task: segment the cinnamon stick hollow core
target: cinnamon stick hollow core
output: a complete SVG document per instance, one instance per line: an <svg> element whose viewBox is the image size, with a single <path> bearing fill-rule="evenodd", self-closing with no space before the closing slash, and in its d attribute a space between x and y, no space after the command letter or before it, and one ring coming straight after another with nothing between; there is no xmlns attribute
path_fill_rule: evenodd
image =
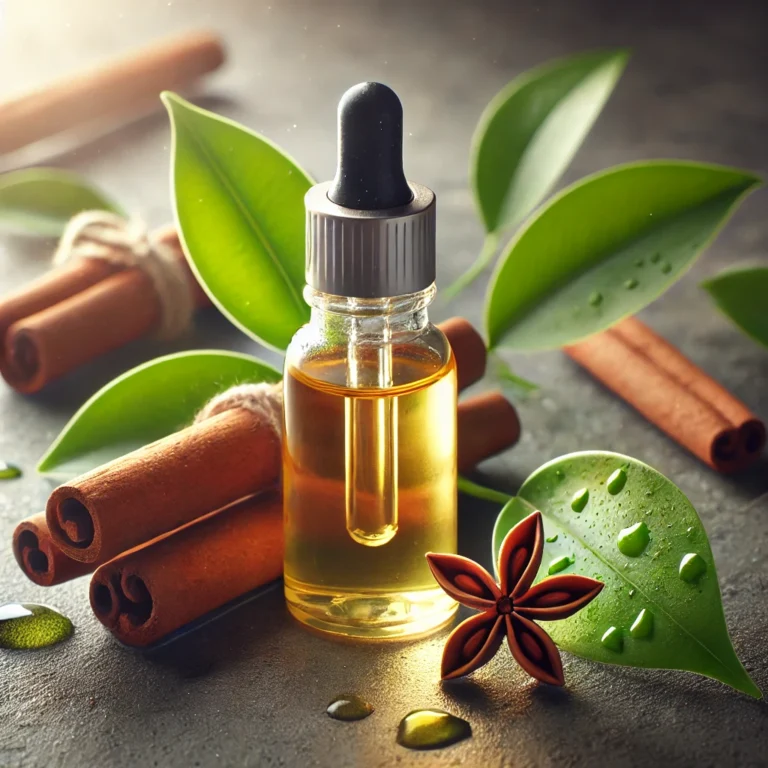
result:
<svg viewBox="0 0 768 768"><path fill-rule="evenodd" d="M15 558L19 566L29 579L40 586L53 586L91 572L92 568L89 564L79 562L68 557L54 544L43 512L18 524L13 534L12 547Z"/></svg>
<svg viewBox="0 0 768 768"><path fill-rule="evenodd" d="M123 643L134 646L147 646L202 615L245 593L280 577L283 564L283 525L281 496L273 491L234 504L118 556L98 569L93 576L90 588L90 602L95 615Z"/></svg>

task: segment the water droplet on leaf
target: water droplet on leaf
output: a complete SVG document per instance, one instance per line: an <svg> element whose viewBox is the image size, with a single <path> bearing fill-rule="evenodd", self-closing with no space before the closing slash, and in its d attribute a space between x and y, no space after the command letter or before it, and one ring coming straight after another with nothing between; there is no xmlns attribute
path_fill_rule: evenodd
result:
<svg viewBox="0 0 768 768"><path fill-rule="evenodd" d="M650 257L650 261L653 263L658 263L661 259L661 254L660 252L656 252Z"/></svg>
<svg viewBox="0 0 768 768"><path fill-rule="evenodd" d="M589 492L587 488L582 488L575 493L571 501L571 506L572 510L581 513L587 504L589 499Z"/></svg>
<svg viewBox="0 0 768 768"><path fill-rule="evenodd" d="M608 490L610 494L615 495L619 493L624 487L626 483L627 477L625 470L623 468L619 468L612 473L609 477L606 484Z"/></svg>
<svg viewBox="0 0 768 768"><path fill-rule="evenodd" d="M621 630L612 625L604 634L601 639L602 645L612 651L619 653L623 651L623 638Z"/></svg>
<svg viewBox="0 0 768 768"><path fill-rule="evenodd" d="M602 303L603 299L603 295L597 291L593 291L589 296L588 301L591 306L596 307Z"/></svg>
<svg viewBox="0 0 768 768"><path fill-rule="evenodd" d="M562 556L551 561L548 567L548 575L553 575L566 569L575 562L575 557Z"/></svg>
<svg viewBox="0 0 768 768"><path fill-rule="evenodd" d="M629 290L636 288L638 284L638 280L634 278L630 278L624 282L624 287Z"/></svg>
<svg viewBox="0 0 768 768"><path fill-rule="evenodd" d="M642 609L635 619L630 629L630 635L634 638L645 638L650 636L653 632L654 618L653 614L647 609Z"/></svg>
<svg viewBox="0 0 768 768"><path fill-rule="evenodd" d="M679 574L681 579L689 583L695 583L705 573L707 568L706 563L702 557L696 553L687 553L681 560L679 568Z"/></svg>
<svg viewBox="0 0 768 768"><path fill-rule="evenodd" d="M672 268L671 266L668 262L664 262L666 263L662 264L661 269L662 273L666 274L670 273Z"/></svg>
<svg viewBox="0 0 768 768"><path fill-rule="evenodd" d="M617 541L618 548L622 554L631 557L637 557L641 555L648 545L650 538L650 532L645 522L639 522L627 528L622 529L619 533Z"/></svg>

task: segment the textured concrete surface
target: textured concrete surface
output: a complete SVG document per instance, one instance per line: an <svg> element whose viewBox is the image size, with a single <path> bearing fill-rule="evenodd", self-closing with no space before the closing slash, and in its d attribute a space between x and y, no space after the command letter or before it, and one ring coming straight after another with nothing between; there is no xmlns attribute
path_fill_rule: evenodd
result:
<svg viewBox="0 0 768 768"><path fill-rule="evenodd" d="M45 653L0 654L0 766L392 766L543 766L592 765L755 766L768 764L767 706L692 674L612 669L567 656L565 691L532 684L504 653L470 680L447 688L437 682L441 635L425 642L377 648L338 644L305 633L286 616L279 589L272 591L148 658L116 645L88 611L86 579L46 591L27 582L10 558L10 534L17 519L42 508L50 487L32 472L36 460L75 408L100 385L138 361L175 349L215 346L248 349L248 343L222 319L210 315L175 345L144 342L80 371L36 398L21 398L0 386L0 457L22 464L25 478L0 485L0 599L48 602L64 610L78 626L74 639ZM517 73L548 58L598 46L632 45L635 56L619 88L567 175L569 180L618 162L650 157L684 157L726 163L768 173L765 4L645 2L359 3L199 0L95 2L29 0L5 5L0 34L1 96L170 31L203 24L222 30L231 45L231 63L206 87L208 105L263 132L293 152L319 178L329 178L334 165L334 104L345 87L364 79L385 79L405 101L408 174L439 193L440 282L445 285L464 269L480 247L481 233L466 179L469 140L478 115L491 96ZM694 502L711 537L735 646L757 683L768 690L766 572L768 561L768 474L765 464L737 479L718 478L557 353L510 357L515 370L543 384L541 396L520 405L526 435L516 450L482 468L488 482L514 489L537 465L564 452L589 448L614 449L647 461L675 480ZM768 419L768 353L742 336L714 311L697 282L727 264L767 258L766 196L758 192L745 206L687 277L642 316ZM87 174L156 226L168 220L168 127L159 115L54 158L55 163ZM414 754L394 744L397 722L412 708L443 707L472 721L474 738L439 753ZM0 287L4 291L44 271L51 244L4 236L0 241ZM462 502L461 550L488 563L495 506ZM342 691L359 692L376 704L376 714L359 724L334 723L322 713L329 699ZM437 318L459 311L480 322L483 280L451 307L437 307Z"/></svg>

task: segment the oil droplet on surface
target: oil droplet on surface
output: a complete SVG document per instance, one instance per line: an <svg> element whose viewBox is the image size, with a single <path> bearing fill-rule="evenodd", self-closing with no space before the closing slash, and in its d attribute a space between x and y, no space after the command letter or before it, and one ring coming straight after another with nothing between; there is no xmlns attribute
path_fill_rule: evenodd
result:
<svg viewBox="0 0 768 768"><path fill-rule="evenodd" d="M618 548L622 554L631 557L639 557L645 550L648 545L650 538L650 532L645 522L639 522L627 528L622 529L619 533L617 541Z"/></svg>
<svg viewBox="0 0 768 768"><path fill-rule="evenodd" d="M589 499L589 492L587 488L582 488L575 493L571 501L571 506L572 510L581 513L587 504Z"/></svg>
<svg viewBox="0 0 768 768"><path fill-rule="evenodd" d="M18 478L22 476L22 470L15 465L0 460L0 480L9 480Z"/></svg>
<svg viewBox="0 0 768 768"><path fill-rule="evenodd" d="M31 604L10 603L0 607L0 648L12 650L28 650L49 647L67 639L72 635L74 628L70 620L53 609L43 605Z"/></svg>
<svg viewBox="0 0 768 768"><path fill-rule="evenodd" d="M624 282L624 287L629 290L636 288L638 284L638 280L634 278L630 278Z"/></svg>
<svg viewBox="0 0 768 768"><path fill-rule="evenodd" d="M558 534L553 535L546 538L546 542L551 543L555 543L558 539Z"/></svg>
<svg viewBox="0 0 768 768"><path fill-rule="evenodd" d="M426 709L413 711L402 719L399 725L397 735L397 743L410 749L420 750L435 749L448 746L463 740L472 736L471 726L467 721L443 711Z"/></svg>
<svg viewBox="0 0 768 768"><path fill-rule="evenodd" d="M615 495L619 493L624 487L626 483L627 477L625 470L623 468L619 468L610 475L606 483L606 487L610 494Z"/></svg>
<svg viewBox="0 0 768 768"><path fill-rule="evenodd" d="M623 638L621 630L614 626L611 626L603 635L601 639L602 645L612 651L619 653L623 651Z"/></svg>
<svg viewBox="0 0 768 768"><path fill-rule="evenodd" d="M661 259L661 254L660 252L656 252L650 257L650 261L653 263L658 263Z"/></svg>
<svg viewBox="0 0 768 768"><path fill-rule="evenodd" d="M575 562L575 557L562 556L551 561L548 567L548 575L552 575L563 571Z"/></svg>
<svg viewBox="0 0 768 768"><path fill-rule="evenodd" d="M662 264L661 269L662 273L666 274L670 273L672 268L670 264L666 262Z"/></svg>
<svg viewBox="0 0 768 768"><path fill-rule="evenodd" d="M687 553L681 560L679 568L679 574L681 579L689 583L696 582L706 571L706 563L702 557L696 553Z"/></svg>
<svg viewBox="0 0 768 768"><path fill-rule="evenodd" d="M603 295L597 291L593 291L589 296L588 301L591 306L596 307L602 303L603 299Z"/></svg>
<svg viewBox="0 0 768 768"><path fill-rule="evenodd" d="M357 695L341 695L336 697L327 707L326 712L332 719L343 721L355 721L364 719L373 713L374 707L369 703Z"/></svg>
<svg viewBox="0 0 768 768"><path fill-rule="evenodd" d="M634 638L647 638L653 633L654 618L653 614L647 609L642 609L635 619L630 629L630 635Z"/></svg>

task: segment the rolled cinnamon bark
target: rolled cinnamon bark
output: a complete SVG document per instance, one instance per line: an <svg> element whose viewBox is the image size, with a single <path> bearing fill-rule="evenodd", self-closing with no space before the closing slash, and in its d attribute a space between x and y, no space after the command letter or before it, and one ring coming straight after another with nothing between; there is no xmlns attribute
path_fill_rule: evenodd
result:
<svg viewBox="0 0 768 768"><path fill-rule="evenodd" d="M459 469L464 471L514 444L519 436L519 423L513 406L497 392L469 398L460 404L458 414L459 448ZM66 555L52 539L44 513L20 522L13 535L13 551L19 565L30 579L41 586L53 586L93 571L104 560L103 555L95 562L81 562ZM168 484L164 491L167 505L185 503L180 497L176 471L169 470ZM185 439L176 443L174 462L184 463L191 448ZM229 495L233 498L250 484L246 482L222 488L221 497ZM126 504L121 503L117 511L109 514L130 514L129 523L122 519L123 527L131 528L136 518ZM131 485L135 480L128 481L122 476L120 494L136 497ZM228 412L220 416L233 415L232 422L237 422L236 430L243 429L243 412ZM219 446L215 443L204 447L205 454L218 452ZM155 498L151 502L155 510L161 502ZM130 484L127 490L123 485L126 481ZM252 434L254 444L258 442ZM121 535L119 542L125 541Z"/></svg>
<svg viewBox="0 0 768 768"><path fill-rule="evenodd" d="M55 490L48 501L46 515L49 528L56 543L66 555L77 561L100 564L129 549L234 501L274 485L279 477L281 464L280 442L271 425L253 412L238 407L217 415L106 464Z"/></svg>
<svg viewBox="0 0 768 768"><path fill-rule="evenodd" d="M272 491L231 505L122 554L99 568L91 579L90 602L96 616L122 643L142 647L152 644L185 624L249 591L280 578L283 565L283 530L282 503L279 493Z"/></svg>
<svg viewBox="0 0 768 768"><path fill-rule="evenodd" d="M73 579L92 571L93 567L89 564L76 561L63 554L53 541L46 522L45 513L41 513L19 523L13 534L12 548L17 563L29 579L40 586L53 586Z"/></svg>
<svg viewBox="0 0 768 768"><path fill-rule="evenodd" d="M53 135L100 120L137 117L158 106L158 95L164 90L185 89L202 76L218 68L224 62L224 51L221 39L210 31L196 31L161 40L147 47L104 63L96 69L68 76L34 92L0 104L0 154L4 154Z"/></svg>
<svg viewBox="0 0 768 768"><path fill-rule="evenodd" d="M243 408L236 408L219 414L100 467L55 490L49 499L46 512L48 525L56 543L66 555L77 561L100 564L128 549L233 501L274 485L281 474L281 453L279 439L263 416ZM519 431L509 427L515 411L500 395L467 400L459 405L459 465L464 469L515 442ZM482 372L465 365L463 340L470 336L464 327L453 348L458 369L464 368L463 380L473 382ZM462 458L465 443L470 452L468 458ZM469 324L463 321L452 324L454 328Z"/></svg>
<svg viewBox="0 0 768 768"><path fill-rule="evenodd" d="M766 431L764 424L741 402L694 364L672 345L635 318L628 318L607 331L565 348L566 353L673 439L718 472L731 473L746 469L757 461L765 445Z"/></svg>
<svg viewBox="0 0 768 768"><path fill-rule="evenodd" d="M102 259L80 258L51 271L37 281L0 302L0 373L13 388L25 395L39 391L48 383L99 356L152 333L158 326L161 316L160 301L150 279L145 272L137 268L122 270ZM207 306L210 302L189 270L175 229L169 225L155 233L154 237L173 250L176 258L183 265L197 307Z"/></svg>
<svg viewBox="0 0 768 768"><path fill-rule="evenodd" d="M519 439L521 430L520 422L515 407L499 392L491 392L468 399L460 404L458 411L458 472L466 472L484 460L499 453L516 444Z"/></svg>

